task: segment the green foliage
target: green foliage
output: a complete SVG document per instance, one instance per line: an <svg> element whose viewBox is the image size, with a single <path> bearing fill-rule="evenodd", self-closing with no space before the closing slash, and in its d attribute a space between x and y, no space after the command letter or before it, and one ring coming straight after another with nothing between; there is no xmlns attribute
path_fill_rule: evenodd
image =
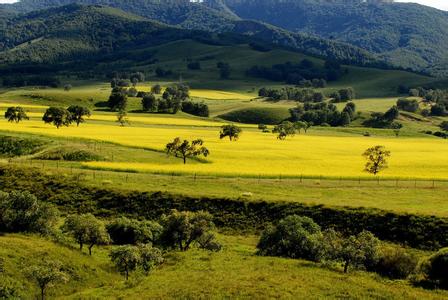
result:
<svg viewBox="0 0 448 300"><path fill-rule="evenodd" d="M150 112L156 112L158 111L159 103L158 99L155 97L153 93L152 93L145 95L142 100L142 103L143 111Z"/></svg>
<svg viewBox="0 0 448 300"><path fill-rule="evenodd" d="M32 139L26 139L10 136L0 136L0 155L10 157L18 156L27 155L33 154L37 152L43 144L41 141Z"/></svg>
<svg viewBox="0 0 448 300"><path fill-rule="evenodd" d="M233 122L252 124L257 124L262 123L270 125L275 125L280 123L289 118L290 116L288 109L282 108L278 108L275 107L271 108L256 108L238 109L225 114L218 116L221 118Z"/></svg>
<svg viewBox="0 0 448 300"><path fill-rule="evenodd" d="M134 219L130 219L123 217L115 219L106 226L109 234L114 244L123 245L127 244L131 244L135 245L140 243L147 244L153 244L157 242L162 231L162 227L158 223L149 221L139 221Z"/></svg>
<svg viewBox="0 0 448 300"><path fill-rule="evenodd" d="M138 248L134 246L127 245L125 246L120 246L112 249L109 256L111 260L115 265L119 272L123 274L127 281L129 277L129 273L137 269L141 259L140 254Z"/></svg>
<svg viewBox="0 0 448 300"><path fill-rule="evenodd" d="M239 138L242 132L242 130L241 128L237 126L232 124L227 124L229 125L224 125L221 127L220 138L221 139L228 137L230 141L237 141Z"/></svg>
<svg viewBox="0 0 448 300"><path fill-rule="evenodd" d="M299 104L296 108L290 109L291 119L294 121L299 121L306 122L317 126L325 124L336 127L337 126L346 126L350 124L353 119L355 119L355 112L356 106L352 103L348 103L342 112L338 111L337 107L334 104L325 102L317 103L308 103L308 102L303 105Z"/></svg>
<svg viewBox="0 0 448 300"><path fill-rule="evenodd" d="M164 259L161 250L152 246L147 244L142 244L144 245L139 246L140 258L140 263L143 270L146 274L149 274L154 268L163 263Z"/></svg>
<svg viewBox="0 0 448 300"><path fill-rule="evenodd" d="M419 108L419 104L417 100L413 99L398 99L397 104L398 109L409 112L416 112Z"/></svg>
<svg viewBox="0 0 448 300"><path fill-rule="evenodd" d="M209 117L209 110L208 105L204 103L200 103L189 101L185 101L183 102L182 103L182 108L181 108L183 112L197 116L204 117Z"/></svg>
<svg viewBox="0 0 448 300"><path fill-rule="evenodd" d="M296 127L293 122L285 121L280 124L275 126L272 132L272 133L277 134L277 139L281 140L285 140L288 136L294 136L296 133L297 128Z"/></svg>
<svg viewBox="0 0 448 300"><path fill-rule="evenodd" d="M121 109L117 112L116 117L117 115L117 120L116 122L120 124L120 126L124 127L127 123L129 126L130 122L130 119L129 121L128 115L126 111L127 110Z"/></svg>
<svg viewBox="0 0 448 300"><path fill-rule="evenodd" d="M312 219L295 215L291 215L279 221L279 223L275 226L268 226L262 233L257 247L259 255L272 256L278 256L294 258L300 258L315 261L319 261L322 256L322 249L320 244L321 234L320 227Z"/></svg>
<svg viewBox="0 0 448 300"><path fill-rule="evenodd" d="M81 149L65 148L57 148L55 149L51 149L40 154L36 157L34 157L35 159L46 160L55 160L74 161L78 162L95 161L101 161L105 158L94 152L86 150Z"/></svg>
<svg viewBox="0 0 448 300"><path fill-rule="evenodd" d="M9 107L5 113L5 119L9 120L7 121L9 122L13 122L18 123L24 120L29 120L29 118L26 113L24 109L21 107Z"/></svg>
<svg viewBox="0 0 448 300"><path fill-rule="evenodd" d="M85 117L89 117L92 115L91 114L90 110L86 107L75 105L69 106L67 110L70 112L73 123L74 121L78 127L80 123L84 123L85 121Z"/></svg>
<svg viewBox="0 0 448 300"><path fill-rule="evenodd" d="M167 144L165 150L169 155L173 155L176 157L180 157L183 159L183 163L186 164L187 158L192 158L196 157L201 156L207 157L210 153L208 149L202 145L205 143L200 139L194 140L192 141L184 140L183 143L179 137L173 140L173 142Z"/></svg>
<svg viewBox="0 0 448 300"><path fill-rule="evenodd" d="M437 253L430 257L425 267L425 272L429 280L433 282L436 286L441 288L448 289L448 272L447 274L448 266L448 248L444 248L437 252Z"/></svg>
<svg viewBox="0 0 448 300"><path fill-rule="evenodd" d="M57 127L58 129L62 126L66 126L68 127L72 122L72 115L67 109L58 107L51 107L46 110L46 111L42 119L46 124L50 123Z"/></svg>
<svg viewBox="0 0 448 300"><path fill-rule="evenodd" d="M442 130L447 131L448 131L448 121L443 121L439 126Z"/></svg>
<svg viewBox="0 0 448 300"><path fill-rule="evenodd" d="M387 150L384 146L375 146L366 150L363 154L367 161L365 167L365 171L374 175L376 175L381 171L387 168L388 168L388 164L387 159L391 156L391 152Z"/></svg>
<svg viewBox="0 0 448 300"><path fill-rule="evenodd" d="M212 216L210 213L202 211L196 212L180 212L176 210L172 210L170 214L162 217L161 223L163 227L163 231L160 237L160 243L166 247L171 248L178 249L182 251L186 251L190 249L191 245L201 239L212 230L214 229L214 225L212 221Z"/></svg>
<svg viewBox="0 0 448 300"><path fill-rule="evenodd" d="M410 252L398 247L386 246L388 247L382 247L379 254L379 259L377 263L374 267L375 272L379 273L383 276L388 277L392 279L407 279L410 275L415 273L419 262L418 257Z"/></svg>
<svg viewBox="0 0 448 300"><path fill-rule="evenodd" d="M0 231L11 232L33 232L47 234L51 232L56 222L58 215L58 211L50 204L41 202L32 194L26 191L22 192L17 191L13 191L9 193L0 192Z"/></svg>
<svg viewBox="0 0 448 300"><path fill-rule="evenodd" d="M86 214L82 215L72 215L67 217L62 227L62 231L72 236L77 242L79 245L81 251L84 244L87 244L89 251L89 255L91 255L93 246L98 245L108 244L110 241L110 237L103 223L91 214Z"/></svg>
<svg viewBox="0 0 448 300"><path fill-rule="evenodd" d="M238 199L199 197L158 192L149 193L102 188L96 188L78 183L70 177L66 178L56 176L46 175L35 169L19 169L8 166L0 166L0 179L3 190L8 191L20 189L33 191L35 195L52 203L58 204L61 210L68 213L77 212L80 207L86 212L99 213L106 215L122 214L142 218L155 219L175 208L184 211L196 211L203 210L212 214L214 223L219 227L229 228L236 230L254 231L262 229L266 224L276 222L286 216L293 214L310 217L318 224L324 228L332 227L336 230L352 234L358 233L360 229L367 229L381 239L407 245L415 248L426 249L437 249L448 246L447 240L448 234L448 223L445 218L432 216L403 213L378 209L344 207L312 205L295 202L275 202L253 201L249 203L243 199Z"/></svg>
<svg viewBox="0 0 448 300"><path fill-rule="evenodd" d="M40 290L41 300L44 300L45 298L47 288L52 287L59 283L63 283L68 282L69 278L66 272L64 272L64 267L58 261L54 261L44 258L43 258L40 264L31 266L25 269L24 271L28 278L35 281Z"/></svg>
<svg viewBox="0 0 448 300"><path fill-rule="evenodd" d="M124 89L119 88L114 88L108 100L108 106L111 110L112 111L117 111L124 110L126 109L128 100L127 101L127 96Z"/></svg>

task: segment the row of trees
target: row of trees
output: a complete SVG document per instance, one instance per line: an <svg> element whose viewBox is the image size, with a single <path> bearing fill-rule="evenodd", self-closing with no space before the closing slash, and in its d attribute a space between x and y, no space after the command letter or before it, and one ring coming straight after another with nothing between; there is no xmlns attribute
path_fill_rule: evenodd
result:
<svg viewBox="0 0 448 300"><path fill-rule="evenodd" d="M290 109L291 120L296 121L300 121L310 123L314 125L321 126L346 126L350 124L356 117L356 105L352 102L347 103L342 112L338 111L337 107L333 104L325 102L319 103L311 103L299 104L296 108Z"/></svg>
<svg viewBox="0 0 448 300"><path fill-rule="evenodd" d="M345 88L334 92L327 96L322 92L309 88L286 87L279 89L269 89L264 87L258 90L259 97L264 97L274 101L285 100L291 100L305 103L308 102L323 102L326 98L331 98L331 102L337 103L342 102L347 102L356 98L355 90L352 88Z"/></svg>
<svg viewBox="0 0 448 300"><path fill-rule="evenodd" d="M276 256L309 260L315 262L332 263L341 264L345 273L354 268L374 272L386 277L394 279L404 279L420 271L424 275L426 280L439 287L448 288L448 274L442 268L448 268L448 253L447 249L442 250L427 259L419 265L419 259L416 255L401 248L383 244L371 232L363 231L355 235L346 236L331 228L324 230L310 218L294 215L290 215L279 221L277 225L269 225L262 233L257 246L259 255Z"/></svg>
<svg viewBox="0 0 448 300"><path fill-rule="evenodd" d="M68 126L74 122L78 127L82 123L84 123L86 118L91 116L90 110L85 107L73 105L66 109L59 107L51 107L47 109L43 116L42 120L46 123L50 123L59 128L62 126ZM25 110L21 107L9 107L5 113L5 117L9 122L13 122L18 123L24 120L29 120Z"/></svg>

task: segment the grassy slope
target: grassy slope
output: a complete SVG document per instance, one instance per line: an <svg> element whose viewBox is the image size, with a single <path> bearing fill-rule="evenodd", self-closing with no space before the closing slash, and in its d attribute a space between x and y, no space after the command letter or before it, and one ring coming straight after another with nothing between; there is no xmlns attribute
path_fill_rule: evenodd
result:
<svg viewBox="0 0 448 300"><path fill-rule="evenodd" d="M197 250L192 250L186 253L171 252L167 255L165 263L147 278L139 277L135 274L131 274L132 284L125 284L120 276L114 272L107 258L107 248L94 248L93 258L70 249L36 237L17 235L0 236L0 255L7 258L5 265L6 276L11 277L24 285L24 293L31 298L36 292L32 284L23 277L20 266L33 264L43 252L49 258L58 260L70 268L72 273L71 280L65 285L60 285L50 290L52 298L76 299L83 298L143 298L147 299L194 298L269 298L273 297L319 299L323 298L376 299L441 299L448 296L447 292L437 291L429 291L413 287L405 282L384 280L375 275L362 272L354 272L348 275L343 274L340 269L326 269L306 261L254 256L256 237L230 236L218 236L224 245L224 251L217 253L213 253Z"/></svg>

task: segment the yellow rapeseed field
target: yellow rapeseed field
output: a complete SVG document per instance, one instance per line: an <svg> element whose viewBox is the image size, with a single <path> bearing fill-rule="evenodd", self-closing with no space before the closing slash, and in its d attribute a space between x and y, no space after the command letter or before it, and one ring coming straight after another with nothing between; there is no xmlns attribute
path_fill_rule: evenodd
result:
<svg viewBox="0 0 448 300"><path fill-rule="evenodd" d="M191 91L190 89L190 96L195 97L208 99L215 100L249 100L255 98L254 96L250 95L246 95L239 93L223 91L215 90L196 89L192 89Z"/></svg>
<svg viewBox="0 0 448 300"><path fill-rule="evenodd" d="M201 163L190 160L187 165L183 165L180 159L174 164L144 163L94 162L86 163L88 167L121 169L129 169L152 172L176 172L227 175L314 176L340 176L347 177L370 176L363 172L364 159L361 155L366 148L376 145L385 145L392 153L389 169L383 172L381 176L408 178L448 178L448 142L442 139L420 138L408 138L347 136L297 135L284 141L278 141L273 134L260 132L254 129L248 129L244 131L239 141L219 140L219 128L182 126L176 127L144 126L120 127L113 123L88 123L77 127L73 126L59 129L36 120L14 124L1 120L0 126L2 130L40 134L64 137L75 137L114 142L125 145L140 146L162 150L166 144L176 137L188 139L203 138L212 155L206 159L210 163Z"/></svg>

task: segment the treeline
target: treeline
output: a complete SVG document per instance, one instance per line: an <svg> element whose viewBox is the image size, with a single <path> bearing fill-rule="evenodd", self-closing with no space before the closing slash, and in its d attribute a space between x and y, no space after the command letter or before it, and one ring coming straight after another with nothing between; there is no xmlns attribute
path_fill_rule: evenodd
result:
<svg viewBox="0 0 448 300"><path fill-rule="evenodd" d="M434 89L420 87L409 90L409 96L414 97L419 97L423 98L423 101L430 105L430 110L422 110L422 114L428 116L426 115L439 116L444 116L448 115L448 90Z"/></svg>
<svg viewBox="0 0 448 300"><path fill-rule="evenodd" d="M0 183L4 191L23 190L31 191L40 199L47 199L52 203L57 204L64 213L71 213L82 207L84 212L88 212L105 217L119 214L137 218L154 219L175 209L182 211L206 211L213 215L213 221L217 226L243 231L264 229L267 223L271 223L293 214L310 217L323 228L333 228L348 235L357 234L364 229L371 232L381 239L423 249L437 249L448 246L448 221L444 218L429 216L398 213L376 209L340 207L330 207L319 205L307 205L299 203L282 202L270 203L262 201L254 201L248 202L241 200L209 198L205 197L197 198L184 195L177 195L159 192L155 193L133 192L93 188L82 185L73 177L64 178L50 175L45 175L35 169L17 169L3 165L0 169Z"/></svg>
<svg viewBox="0 0 448 300"><path fill-rule="evenodd" d="M339 102L346 102L352 100L356 98L356 94L354 89L350 87L348 88L341 89L332 93L328 96L321 92L311 88L289 87L284 87L280 89L271 89L263 87L258 92L258 96L261 97L267 98L274 101L285 100L291 100L301 102L321 102L330 97L332 102L338 103Z"/></svg>
<svg viewBox="0 0 448 300"><path fill-rule="evenodd" d="M335 127L340 126L346 126L350 124L356 117L356 105L352 102L347 103L347 104L342 111L339 111L335 105L330 103L325 102L315 103L310 103L308 102L304 104L299 104L296 108L290 109L290 112L292 121L300 121L310 123L316 126L331 126Z"/></svg>
<svg viewBox="0 0 448 300"><path fill-rule="evenodd" d="M326 81L336 81L349 71L347 69L343 70L338 62L332 61L326 61L324 67L317 67L311 60L305 59L298 63L287 62L283 64L277 64L270 67L260 66L253 66L245 72L247 76L262 78L274 81L280 81L304 87L310 86L322 88L326 86Z"/></svg>

